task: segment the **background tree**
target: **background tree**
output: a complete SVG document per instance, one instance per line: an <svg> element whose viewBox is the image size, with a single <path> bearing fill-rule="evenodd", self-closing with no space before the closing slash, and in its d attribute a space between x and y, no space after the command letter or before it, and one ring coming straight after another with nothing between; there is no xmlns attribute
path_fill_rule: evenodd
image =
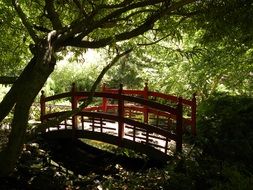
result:
<svg viewBox="0 0 253 190"><path fill-rule="evenodd" d="M167 18L156 23L156 30L145 34L138 38L138 49L135 53L130 55L130 63L135 63L133 68L137 66L135 76L137 79L148 80L151 88L155 88L168 93L174 93L179 95L190 96L193 92L197 92L202 101L210 96L218 92L227 93L235 95L252 95L252 87L253 83L252 72L253 68L252 59L252 17L251 13L252 5L252 1L238 1L240 0L224 1L214 0L212 1L203 1L195 6L190 6L191 12L187 9L181 9L175 13L174 17ZM113 76L114 83L123 80ZM117 75L120 73L121 66L118 70ZM133 72L130 68L128 73ZM125 84L129 77L126 77Z"/></svg>

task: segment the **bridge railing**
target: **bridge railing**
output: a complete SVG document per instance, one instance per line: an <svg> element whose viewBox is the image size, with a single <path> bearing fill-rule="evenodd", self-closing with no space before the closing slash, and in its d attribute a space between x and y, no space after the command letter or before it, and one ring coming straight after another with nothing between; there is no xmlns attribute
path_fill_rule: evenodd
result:
<svg viewBox="0 0 253 190"><path fill-rule="evenodd" d="M162 103L166 103L169 105L178 104L180 100L181 102L182 100L183 118L183 127L185 131L189 125L191 130L192 135L196 136L196 95L195 93L193 94L191 99L184 99L184 98L166 94L158 92L150 91L149 90L148 85L146 82L143 90L133 90L129 89L125 90L125 89L122 90L122 94L133 96L141 97L148 100L159 101L159 99ZM159 113L155 110L153 110L145 106L141 108L139 108L143 114L144 121L146 124L149 120L149 114L153 113L157 116L156 120L158 120L164 117L174 117L173 115L169 115L165 113ZM100 108L101 109L105 112L109 109L113 109L116 107L109 103L108 99L104 96L102 104ZM119 89L113 89L107 88L105 84L103 84L101 92L105 92L114 93L118 93ZM131 114L131 110L130 108L130 113L128 114Z"/></svg>
<svg viewBox="0 0 253 190"><path fill-rule="evenodd" d="M118 122L118 133L119 141L120 143L125 136L130 136L135 142L138 138L142 140L145 139L145 144L150 144L150 139L161 139L165 141L164 152L167 153L167 147L170 139L176 142L176 148L179 152L182 148L183 121L183 103L193 104L191 102L180 98L174 99L177 103L174 107L172 106L164 105L158 102L152 101L150 97L157 97L167 99L172 97L166 96L162 94L148 91L147 84L143 91L139 90L124 90L122 84L118 90L112 89L106 89L104 85L102 92L95 92L94 97L96 98L100 98L102 102L100 105L85 108L82 112L64 121L65 128L70 127L74 129L78 129L78 117L81 118L82 130L84 127L84 117L88 117L93 118L93 132L94 130L94 126L95 118L99 118L101 131L102 133L104 127L102 119L109 119ZM44 93L42 93L41 100L41 121L43 121L57 117L61 113L47 113L46 111L47 103L51 101L62 99L69 99L71 103L70 109L74 109L78 107L79 102L89 96L89 92L77 92L74 84L71 91L71 92L64 93L48 97L45 97ZM137 113L142 115L143 122L142 123L136 120L131 116ZM162 125L158 123L159 117L164 119L168 122ZM141 138L136 135L138 131L146 134ZM113 100L117 102L117 104L110 104L108 100ZM156 117L156 122L151 122L151 116ZM124 132L130 129L133 130L131 134ZM175 130L170 130L172 125ZM152 144L152 146L159 147L158 145ZM108 112L109 110L111 114L104 114Z"/></svg>

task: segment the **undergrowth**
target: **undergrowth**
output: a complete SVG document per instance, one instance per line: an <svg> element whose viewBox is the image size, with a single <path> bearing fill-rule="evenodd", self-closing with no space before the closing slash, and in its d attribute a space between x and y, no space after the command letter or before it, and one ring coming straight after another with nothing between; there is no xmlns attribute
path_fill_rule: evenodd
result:
<svg viewBox="0 0 253 190"><path fill-rule="evenodd" d="M201 190L206 189L221 190L225 189L232 190L247 190L253 188L253 166L252 162L253 154L253 103L252 98L246 97L236 97L221 95L212 97L198 106L198 133L196 139L188 136L184 139L190 139L184 146L189 147L183 153L177 154L162 168L155 168L141 169L137 171L131 171L118 164L112 166L114 169L112 173L102 174L91 172L86 175L79 175L67 170L62 165L51 160L49 155L37 145L28 145L24 150L16 171L7 179L1 179L0 184L0 189L8 188L17 189L97 189L118 189L127 190L142 189L163 190L161 189L186 190L197 189ZM135 156L134 153L127 150L117 150L117 147L108 146L102 143L96 143L96 146L102 149L106 149L117 154L128 156Z"/></svg>

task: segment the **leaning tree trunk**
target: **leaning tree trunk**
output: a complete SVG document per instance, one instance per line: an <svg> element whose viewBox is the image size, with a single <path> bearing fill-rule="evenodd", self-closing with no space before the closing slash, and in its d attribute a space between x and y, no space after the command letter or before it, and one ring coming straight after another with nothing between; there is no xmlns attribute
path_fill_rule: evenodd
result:
<svg viewBox="0 0 253 190"><path fill-rule="evenodd" d="M0 176L5 176L11 173L15 167L17 161L20 155L22 149L27 126L28 122L29 112L31 106L35 98L45 83L50 74L54 71L55 59L53 59L53 53L51 47L49 50L47 45L41 48L38 48L36 53L26 68L15 83L10 91L8 101L12 106L8 105L6 109L10 112L11 107L15 104L14 115L11 125L11 131L9 136L9 140L6 147L0 154ZM5 115L7 112L5 110Z"/></svg>
<svg viewBox="0 0 253 190"><path fill-rule="evenodd" d="M17 97L21 94L26 93L24 90L24 88L21 88L23 81L26 80L26 79L30 72L33 68L36 62L36 57L33 57L16 81L14 83L12 86L12 87L4 97L0 104L0 122L9 114L15 104L17 100Z"/></svg>

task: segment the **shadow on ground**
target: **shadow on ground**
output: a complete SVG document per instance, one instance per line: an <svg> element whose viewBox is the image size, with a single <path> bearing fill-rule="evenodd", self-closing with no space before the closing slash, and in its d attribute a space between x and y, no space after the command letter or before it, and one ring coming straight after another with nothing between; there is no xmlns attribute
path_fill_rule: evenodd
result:
<svg viewBox="0 0 253 190"><path fill-rule="evenodd" d="M155 167L161 167L164 165L160 163L159 164L156 160L152 160L147 158L132 158L127 156L121 155L117 155L104 150L99 149L85 143L80 140L76 139L59 139L47 141L46 148L50 153L51 158L58 163L62 164L66 168L72 171L76 174L84 175L89 173L110 174L117 172L116 165L121 165L124 169L134 171L144 170L148 168Z"/></svg>

